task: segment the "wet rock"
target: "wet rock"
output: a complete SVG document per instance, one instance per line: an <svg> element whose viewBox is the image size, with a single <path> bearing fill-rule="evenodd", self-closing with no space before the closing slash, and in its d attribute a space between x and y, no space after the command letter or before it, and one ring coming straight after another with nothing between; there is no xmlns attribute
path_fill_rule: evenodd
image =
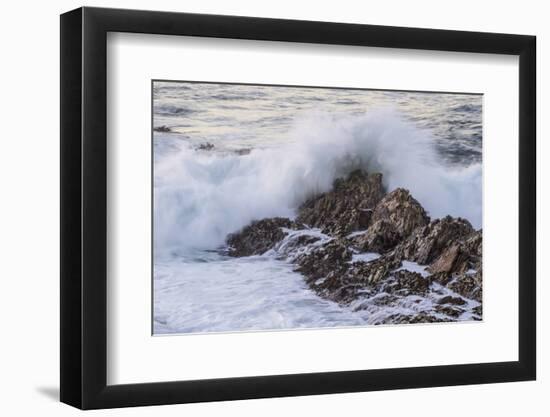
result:
<svg viewBox="0 0 550 417"><path fill-rule="evenodd" d="M439 304L445 304L462 305L467 304L465 300L459 297L454 297L450 295L447 295L437 300L438 305Z"/></svg>
<svg viewBox="0 0 550 417"><path fill-rule="evenodd" d="M386 220L379 220L370 226L365 233L357 236L350 239L351 243L358 249L363 252L371 252L384 253L396 246L400 240L400 235L393 224Z"/></svg>
<svg viewBox="0 0 550 417"><path fill-rule="evenodd" d="M356 262L351 265L347 272L348 277L355 282L368 285L378 285L388 277L392 271L400 267L401 263L400 261L388 256L384 256L370 262Z"/></svg>
<svg viewBox="0 0 550 417"><path fill-rule="evenodd" d="M482 315L482 305L480 304L481 305L477 306L472 310L474 314L478 315L481 319Z"/></svg>
<svg viewBox="0 0 550 417"><path fill-rule="evenodd" d="M481 271L482 267L482 231L478 230L472 234L467 237L464 241L462 245L462 249L469 254L471 267L476 270Z"/></svg>
<svg viewBox="0 0 550 417"><path fill-rule="evenodd" d="M458 274L452 277L451 281L447 285L448 288L464 297L477 301L481 303L482 301L482 284L481 271L477 271L475 274L467 273Z"/></svg>
<svg viewBox="0 0 550 417"><path fill-rule="evenodd" d="M482 254L482 239L481 230L470 234L462 238L456 238L432 263L428 268L429 272L438 273L444 272L449 273L464 273L474 271L481 270Z"/></svg>
<svg viewBox="0 0 550 417"><path fill-rule="evenodd" d="M396 247L395 253L399 258L413 261L425 265L431 263L453 244L461 241L475 232L471 225L467 220L460 218L453 218L448 216L441 219L437 219L428 224L414 230L411 235ZM471 247L476 247L473 242Z"/></svg>
<svg viewBox="0 0 550 417"><path fill-rule="evenodd" d="M373 304L377 306L388 306L392 305L397 301L400 299L397 296L386 293L381 293L381 294L374 297L369 300L370 304ZM364 304L363 305L359 305L355 310L356 311L363 309L368 305Z"/></svg>
<svg viewBox="0 0 550 417"><path fill-rule="evenodd" d="M306 281L319 295L342 304L348 304L362 297L374 295L384 291L383 285L394 270L402 264L390 258L379 258L373 261L367 262L362 261L350 263L351 253L340 241L326 244L334 254L322 256L327 250L314 252L304 256L299 261L300 267L296 270L306 276ZM393 279L397 285L407 286L407 277L398 273L397 277ZM411 283L409 291L416 291ZM387 288L388 292L394 292L392 288Z"/></svg>
<svg viewBox="0 0 550 417"><path fill-rule="evenodd" d="M250 154L251 150L250 148L242 148L234 151L235 154L242 156L242 155L246 155Z"/></svg>
<svg viewBox="0 0 550 417"><path fill-rule="evenodd" d="M365 288L355 283L346 282L345 276L330 273L323 286L313 287L313 288L317 294L324 298L338 303L344 305L348 305L357 299L359 293L366 297L369 293Z"/></svg>
<svg viewBox="0 0 550 417"><path fill-rule="evenodd" d="M373 174L367 175L364 171L356 170L345 179L338 179L334 182L332 190L306 201L299 209L298 222L304 223L312 227L320 228L324 233L342 237L353 231L364 229L368 226L372 211L383 195L382 174Z"/></svg>
<svg viewBox="0 0 550 417"><path fill-rule="evenodd" d="M459 244L454 244L445 250L427 269L433 273L453 273L455 272L460 273L465 272L470 269L470 258L469 253L464 250Z"/></svg>
<svg viewBox="0 0 550 417"><path fill-rule="evenodd" d="M422 206L404 189L397 189L384 196L381 175L355 171L346 178L335 181L333 190L310 199L299 208L296 222L286 218L265 219L253 223L237 233L228 236L229 254L233 256L246 256L263 254L271 249L276 256L293 263L309 287L320 296L357 310L379 311L386 306L387 312L400 311L389 316L382 314L373 320L375 324L426 323L459 320L467 309L478 321L481 316L481 306L474 311L469 300L482 301L482 232L474 230L467 220L448 216L431 222ZM400 268L405 260L425 266L429 276ZM361 256L352 262L353 254L375 251L376 256ZM324 234L309 229L305 225L321 229ZM423 303L424 297L428 297L435 302Z"/></svg>
<svg viewBox="0 0 550 417"><path fill-rule="evenodd" d="M226 240L229 247L227 253L231 256L238 257L256 255L262 254L272 248L285 237L285 233L281 228L299 228L294 222L286 218L271 218L254 222L247 226L239 232L229 235Z"/></svg>
<svg viewBox="0 0 550 417"><path fill-rule="evenodd" d="M380 221L384 221L393 226L394 231L402 238L409 236L416 228L427 225L430 220L424 209L417 200L412 197L408 191L402 188L398 188L385 196L376 206L372 214L370 223L373 225Z"/></svg>
<svg viewBox="0 0 550 417"><path fill-rule="evenodd" d="M450 321L432 315L426 312L421 312L414 314L405 314L397 313L389 316L379 322L374 324L406 324L429 323L443 322Z"/></svg>
<svg viewBox="0 0 550 417"><path fill-rule="evenodd" d="M429 278L433 281L431 282L436 282L444 286L446 286L453 278L452 274L449 274L445 272L439 272L441 273L430 274Z"/></svg>
<svg viewBox="0 0 550 417"><path fill-rule="evenodd" d="M401 270L392 273L390 277L379 285L379 290L385 292L402 296L415 295L425 295L428 291L431 283L429 279L425 278L418 273L405 270Z"/></svg>
<svg viewBox="0 0 550 417"><path fill-rule="evenodd" d="M465 240L464 245L465 249L472 255L477 256L481 258L482 254L482 232L483 231L479 230L469 235Z"/></svg>
<svg viewBox="0 0 550 417"><path fill-rule="evenodd" d="M163 126L158 126L153 128L154 131L157 132L161 132L165 133L173 131L168 126L162 125Z"/></svg>
<svg viewBox="0 0 550 417"><path fill-rule="evenodd" d="M214 144L207 142L205 142L196 147L196 150L209 151L215 148Z"/></svg>
<svg viewBox="0 0 550 417"><path fill-rule="evenodd" d="M312 244L317 242L321 240L321 238L317 236L305 234L294 236L286 239L275 246L275 249L281 259L286 259L290 261L294 261L297 257L309 252L308 249Z"/></svg>
<svg viewBox="0 0 550 417"><path fill-rule="evenodd" d="M455 306L443 305L438 305L435 307L435 311L442 314L455 318L458 318L463 312L464 314L464 310L460 308Z"/></svg>
<svg viewBox="0 0 550 417"><path fill-rule="evenodd" d="M302 254L295 259L295 263L298 265L297 270L308 278L310 282L316 281L323 278L327 283L337 275L342 275L348 268L347 262L351 260L352 253L343 240L335 239L310 251L309 253Z"/></svg>

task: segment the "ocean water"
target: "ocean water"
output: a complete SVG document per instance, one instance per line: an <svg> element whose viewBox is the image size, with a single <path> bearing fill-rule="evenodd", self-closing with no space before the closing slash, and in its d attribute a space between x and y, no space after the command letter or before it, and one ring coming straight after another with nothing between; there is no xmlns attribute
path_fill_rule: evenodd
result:
<svg viewBox="0 0 550 417"><path fill-rule="evenodd" d="M465 217L478 229L482 222L482 95L257 86L193 83L155 82L153 86L153 123L155 127L166 126L170 131L153 133L154 159L154 334L165 334L311 328L375 324L393 311L382 311L374 306L341 306L320 298L310 291L289 262L278 260L274 253L239 259L226 257L218 252L227 235L256 220L272 216L294 217L298 206L312 195L329 190L334 180L358 168L382 173L387 188L406 187L433 218L449 215ZM429 297L425 300L403 300L401 310L407 312L430 307L434 300ZM201 149L207 144L213 145L210 150ZM459 319L472 319L468 313Z"/></svg>

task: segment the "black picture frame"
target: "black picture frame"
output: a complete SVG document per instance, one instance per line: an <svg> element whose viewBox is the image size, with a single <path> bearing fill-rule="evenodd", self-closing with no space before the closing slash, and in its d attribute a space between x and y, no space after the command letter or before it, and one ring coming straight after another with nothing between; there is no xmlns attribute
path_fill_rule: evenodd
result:
<svg viewBox="0 0 550 417"><path fill-rule="evenodd" d="M536 376L536 115L536 38L532 36L334 23L162 12L94 8L83 7L61 15L61 307L61 401L82 409L89 409L321 394L534 380ZM107 129L106 99L107 95L106 42L108 32L120 32L276 41L516 55L519 59L519 302L519 361L488 363L265 376L119 385L107 385Z"/></svg>

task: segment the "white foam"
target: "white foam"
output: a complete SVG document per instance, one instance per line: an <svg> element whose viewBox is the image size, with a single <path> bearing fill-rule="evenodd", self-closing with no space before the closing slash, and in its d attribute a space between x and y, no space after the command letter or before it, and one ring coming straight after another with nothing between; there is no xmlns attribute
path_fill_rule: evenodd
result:
<svg viewBox="0 0 550 417"><path fill-rule="evenodd" d="M381 255L377 253L373 252L369 252L365 253L353 254L352 257L351 263L360 262L360 261L365 262L370 262L377 259L381 257Z"/></svg>
<svg viewBox="0 0 550 417"><path fill-rule="evenodd" d="M426 270L427 266L428 265L421 265L415 262L409 261L402 261L402 266L395 270L396 271L404 270L412 272L418 273L424 277L426 277L430 275L430 273Z"/></svg>
<svg viewBox="0 0 550 417"><path fill-rule="evenodd" d="M367 232L366 228L365 230L361 230L353 232L347 235L346 238L351 239L351 238L365 234Z"/></svg>
<svg viewBox="0 0 550 417"><path fill-rule="evenodd" d="M439 164L434 148L434 141L428 132L418 129L391 111L374 111L360 116L345 116L316 114L297 122L290 133L290 142L275 149L255 149L248 155L241 156L227 153L197 152L182 141L155 139L154 196L154 238L156 255L195 248L214 248L222 244L228 233L236 231L255 220L276 216L293 217L296 208L312 194L329 191L335 178L345 176L353 169L362 168L370 172L382 172L388 190L398 187L408 188L434 218L449 215L466 217L478 228L481 224L481 168L480 164L461 169L451 169Z"/></svg>
<svg viewBox="0 0 550 417"><path fill-rule="evenodd" d="M228 258L212 255L212 259L206 259L202 262L186 262L176 259L165 262L160 262L155 265L154 300L154 334L210 332L226 332L259 330L294 329L362 325L367 324L368 313L364 312L354 312L333 302L319 298L308 288L301 275L293 271L293 267L286 262L277 260L269 256L258 256L242 258Z"/></svg>

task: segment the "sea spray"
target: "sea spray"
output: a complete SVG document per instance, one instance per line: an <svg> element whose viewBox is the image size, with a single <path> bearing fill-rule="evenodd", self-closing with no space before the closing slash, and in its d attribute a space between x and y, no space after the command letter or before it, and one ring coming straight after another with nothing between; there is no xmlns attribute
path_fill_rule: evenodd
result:
<svg viewBox="0 0 550 417"><path fill-rule="evenodd" d="M293 217L300 204L313 195L328 191L336 178L343 177L359 167L369 172L381 172L388 191L400 186L409 189L433 218L449 215L465 217L477 228L481 227L481 164L476 164L463 168L453 168L442 165L436 151L434 139L429 131L419 129L392 110L382 110L354 116L322 113L311 114L295 122L289 133L289 142L277 148L255 148L247 156L226 152L198 151L181 141L175 146L173 142L155 143L154 190L154 240L156 256L174 252L185 253L192 249L214 249L223 244L227 235L240 229L252 221L274 216ZM156 141L164 140L161 135Z"/></svg>

